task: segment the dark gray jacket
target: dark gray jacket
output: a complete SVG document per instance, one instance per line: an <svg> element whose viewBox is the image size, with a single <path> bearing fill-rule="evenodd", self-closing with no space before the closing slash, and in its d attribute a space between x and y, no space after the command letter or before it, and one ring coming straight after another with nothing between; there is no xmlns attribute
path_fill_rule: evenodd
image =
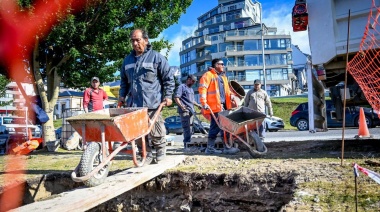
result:
<svg viewBox="0 0 380 212"><path fill-rule="evenodd" d="M148 107L148 109L156 109L163 100L164 98L168 98L172 99L175 83L173 74L166 59L159 53L151 49L150 44L137 61L134 49L124 60L121 68L120 75L121 78L119 94L120 97L126 97L128 107Z"/></svg>

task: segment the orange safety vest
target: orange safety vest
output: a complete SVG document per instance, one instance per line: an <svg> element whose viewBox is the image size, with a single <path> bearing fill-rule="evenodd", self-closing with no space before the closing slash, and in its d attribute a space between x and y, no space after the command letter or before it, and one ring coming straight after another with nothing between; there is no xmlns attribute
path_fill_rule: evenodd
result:
<svg viewBox="0 0 380 212"><path fill-rule="evenodd" d="M220 97L218 79L218 75L215 69L213 68L209 68L209 72L208 70L205 74L204 73L200 80L198 89L200 97L200 103L203 105L207 104L209 106L213 113L217 113L221 111L222 111L222 107ZM231 99L231 93L228 82L227 78L224 74L222 77L224 85L226 104L227 109L231 109L232 108ZM202 113L206 114L210 114L212 113L208 110L202 110Z"/></svg>

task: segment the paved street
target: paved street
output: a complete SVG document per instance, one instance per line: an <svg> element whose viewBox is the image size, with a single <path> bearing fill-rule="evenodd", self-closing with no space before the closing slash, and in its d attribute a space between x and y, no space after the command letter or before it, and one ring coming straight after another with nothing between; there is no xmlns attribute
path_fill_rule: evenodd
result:
<svg viewBox="0 0 380 212"><path fill-rule="evenodd" d="M321 132L311 133L307 131L287 130L276 132L267 132L265 142L270 142L291 141L295 141L318 140L342 140L342 128L333 128L326 132ZM358 133L358 128L345 128L344 140L353 140ZM380 127L375 128L370 128L369 131L373 138L378 139L380 138ZM182 142L184 136L180 135L170 134L175 142ZM200 135L199 133L195 135Z"/></svg>

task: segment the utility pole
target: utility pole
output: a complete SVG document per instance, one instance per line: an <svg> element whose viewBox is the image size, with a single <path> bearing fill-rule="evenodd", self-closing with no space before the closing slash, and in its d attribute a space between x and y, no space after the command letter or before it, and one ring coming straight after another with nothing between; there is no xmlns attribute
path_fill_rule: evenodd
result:
<svg viewBox="0 0 380 212"><path fill-rule="evenodd" d="M264 80L264 89L267 94L267 86L266 68L265 55L264 38L264 31L262 19L263 14L262 5L260 2L256 1L256 3L258 3L260 7L260 18L261 34L262 51L262 52L263 72L264 76L263 82Z"/></svg>

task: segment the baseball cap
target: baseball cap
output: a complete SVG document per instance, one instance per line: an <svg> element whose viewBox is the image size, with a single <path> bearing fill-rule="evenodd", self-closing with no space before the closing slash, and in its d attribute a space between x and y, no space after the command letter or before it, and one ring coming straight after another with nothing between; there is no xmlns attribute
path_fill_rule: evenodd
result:
<svg viewBox="0 0 380 212"><path fill-rule="evenodd" d="M262 84L261 81L261 80L256 79L258 80L254 80L254 84Z"/></svg>
<svg viewBox="0 0 380 212"><path fill-rule="evenodd" d="M197 81L197 77L191 74L188 76L188 80L189 78L192 79L193 81Z"/></svg>
<svg viewBox="0 0 380 212"><path fill-rule="evenodd" d="M99 83L100 81L98 77L92 77L91 82L94 80L97 80Z"/></svg>

